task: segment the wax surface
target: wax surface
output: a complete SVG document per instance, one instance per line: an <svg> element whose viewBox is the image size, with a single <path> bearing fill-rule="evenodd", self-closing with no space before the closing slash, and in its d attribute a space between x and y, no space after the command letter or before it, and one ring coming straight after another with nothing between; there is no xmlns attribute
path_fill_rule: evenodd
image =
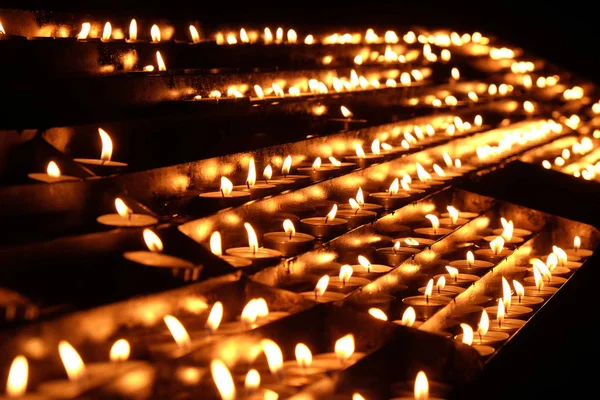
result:
<svg viewBox="0 0 600 400"><path fill-rule="evenodd" d="M509 309L505 313L505 318L518 318L526 316L532 313L533 309L523 306L516 305L512 304ZM488 314L490 314L490 319L495 319L498 311L498 306L492 306L490 307L486 307L485 309Z"/></svg>
<svg viewBox="0 0 600 400"><path fill-rule="evenodd" d="M456 279L449 274L440 274L433 277L436 282L442 275L445 279L447 284L456 285L461 285L470 284L480 279L480 277L475 275L469 274L463 274L459 273Z"/></svg>
<svg viewBox="0 0 600 400"><path fill-rule="evenodd" d="M341 289L348 288L354 288L368 284L371 282L367 279L358 277L352 277L344 281L342 281L339 277L335 276L330 278L328 287L333 288Z"/></svg>
<svg viewBox="0 0 600 400"><path fill-rule="evenodd" d="M476 218L479 214L471 212L467 212L459 211L458 216L459 218L470 219ZM448 213L442 213L441 216L444 217L450 217L450 214Z"/></svg>
<svg viewBox="0 0 600 400"><path fill-rule="evenodd" d="M223 258L222 259L232 266L236 268L243 268L252 265L251 261L245 258L233 256L224 255L219 257Z"/></svg>
<svg viewBox="0 0 600 400"><path fill-rule="evenodd" d="M338 301L343 299L347 296L343 293L331 292L325 292L323 295L316 297L314 291L312 292L305 292L299 293L301 296L309 300L315 301L319 303L326 303Z"/></svg>
<svg viewBox="0 0 600 400"><path fill-rule="evenodd" d="M526 321L518 319L506 318L500 323L497 319L490 321L490 330L495 331L503 331L508 333L512 333L516 331L525 325Z"/></svg>
<svg viewBox="0 0 600 400"><path fill-rule="evenodd" d="M393 268L386 265L377 264L373 264L369 267L366 267L362 265L352 265L352 268L355 274L382 274L390 271Z"/></svg>
<svg viewBox="0 0 600 400"><path fill-rule="evenodd" d="M524 236L528 236L532 234L532 232L528 230L519 228L514 228L513 231L513 236L524 237ZM504 230L503 228L501 228L493 230L493 234L498 236L502 234Z"/></svg>
<svg viewBox="0 0 600 400"><path fill-rule="evenodd" d="M235 248L231 248L226 250L226 254L228 255L250 259L264 259L277 258L281 257L281 253L275 250L271 249L263 248L259 248L255 250L249 247L239 247Z"/></svg>
<svg viewBox="0 0 600 400"><path fill-rule="evenodd" d="M64 175L59 176L61 177L52 177L45 173L31 173L27 175L31 179L42 182L49 183L54 183L80 180L81 179L75 177Z"/></svg>
<svg viewBox="0 0 600 400"><path fill-rule="evenodd" d="M524 238L518 236L514 236L509 240L504 239L505 241L505 243L512 244L516 244L524 242ZM490 242L497 238L499 236L485 236L483 239L488 242Z"/></svg>
<svg viewBox="0 0 600 400"><path fill-rule="evenodd" d="M124 253L125 258L132 262L151 267L168 268L195 268L194 264L181 258L160 253L147 251L133 251Z"/></svg>
<svg viewBox="0 0 600 400"><path fill-rule="evenodd" d="M449 265L458 269L485 269L493 267L495 264L487 261L481 260L475 260L470 263L466 260L456 260L450 262Z"/></svg>
<svg viewBox="0 0 600 400"><path fill-rule="evenodd" d="M101 224L109 226L122 227L142 227L154 225L158 223L158 219L152 216L143 214L133 214L129 217L123 217L118 214L105 214L107 215L102 215L97 218L97 222Z"/></svg>
<svg viewBox="0 0 600 400"><path fill-rule="evenodd" d="M128 164L126 163L114 161L105 161L98 159L85 159L77 158L73 160L78 163L86 165L90 165L102 167L122 168L128 166Z"/></svg>
<svg viewBox="0 0 600 400"><path fill-rule="evenodd" d="M416 233L429 236L439 237L452 233L453 231L452 229L444 228L439 228L435 229L431 227L427 227L429 228L417 228L413 231ZM419 238L415 239L419 241Z"/></svg>
<svg viewBox="0 0 600 400"><path fill-rule="evenodd" d="M439 222L441 226L448 226L457 227L465 224L470 221L468 219L460 218L461 217L457 218L456 223L453 222L451 218L443 218L439 219Z"/></svg>
<svg viewBox="0 0 600 400"><path fill-rule="evenodd" d="M474 332L473 337L473 344L478 345L487 345L494 346L505 341L509 338L509 334L504 332L494 331L489 331L484 335L479 336L478 332ZM462 333L456 336L456 340L462 342L463 335Z"/></svg>

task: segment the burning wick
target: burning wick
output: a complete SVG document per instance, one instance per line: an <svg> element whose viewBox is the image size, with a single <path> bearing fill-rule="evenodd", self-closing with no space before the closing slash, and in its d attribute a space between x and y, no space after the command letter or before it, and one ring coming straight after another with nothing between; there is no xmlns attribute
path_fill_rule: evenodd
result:
<svg viewBox="0 0 600 400"><path fill-rule="evenodd" d="M342 285L344 288L347 282L351 277L353 273L353 268L349 265L343 265L340 269L339 277L342 282Z"/></svg>
<svg viewBox="0 0 600 400"><path fill-rule="evenodd" d="M315 287L314 292L315 296L315 300L318 300L318 297L323 295L325 292L329 283L329 279L330 279L328 275L324 275L324 276L320 278Z"/></svg>
<svg viewBox="0 0 600 400"><path fill-rule="evenodd" d="M336 217L338 207L337 204L334 204L330 212L326 215L325 220L325 224L327 224L329 220L331 220L335 219L335 215Z"/></svg>
<svg viewBox="0 0 600 400"><path fill-rule="evenodd" d="M290 219L286 219L285 221L284 219L283 225L284 231L287 233L289 233L289 240L291 241L295 233L295 228L293 223Z"/></svg>
<svg viewBox="0 0 600 400"><path fill-rule="evenodd" d="M426 287L424 295L425 297L426 303L429 304L429 299L433 291L433 287L434 283L433 279L430 279Z"/></svg>
<svg viewBox="0 0 600 400"><path fill-rule="evenodd" d="M367 273L371 273L372 264L370 262L367 258L361 255L362 256L358 256L358 263L367 269Z"/></svg>

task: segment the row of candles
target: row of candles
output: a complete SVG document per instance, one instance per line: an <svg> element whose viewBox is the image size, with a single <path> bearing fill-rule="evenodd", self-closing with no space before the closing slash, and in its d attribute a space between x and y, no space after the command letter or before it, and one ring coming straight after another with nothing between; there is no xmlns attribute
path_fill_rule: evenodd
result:
<svg viewBox="0 0 600 400"><path fill-rule="evenodd" d="M600 173L600 152L596 147L594 141L588 137L583 137L579 140L577 140L569 146L556 150L552 150L552 154L545 155L545 158L552 155L556 156L551 160L547 158L541 161L542 167L546 169L555 169L578 178L586 180L595 180L598 173ZM594 138L600 138L600 131L594 131Z"/></svg>

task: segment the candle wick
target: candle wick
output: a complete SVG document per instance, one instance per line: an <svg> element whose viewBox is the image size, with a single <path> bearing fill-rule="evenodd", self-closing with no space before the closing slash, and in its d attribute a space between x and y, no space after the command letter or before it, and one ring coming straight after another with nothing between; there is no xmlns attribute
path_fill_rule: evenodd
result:
<svg viewBox="0 0 600 400"><path fill-rule="evenodd" d="M482 344L482 336L481 332L478 332L479 337L480 341L480 344Z"/></svg>
<svg viewBox="0 0 600 400"><path fill-rule="evenodd" d="M265 177L265 184L268 184L268 181Z"/></svg>
<svg viewBox="0 0 600 400"><path fill-rule="evenodd" d="M223 199L225 196L223 189L220 189L220 191Z"/></svg>
<svg viewBox="0 0 600 400"><path fill-rule="evenodd" d="M327 215L325 218L325 224L329 223L328 222L329 217Z"/></svg>
<svg viewBox="0 0 600 400"><path fill-rule="evenodd" d="M522 297L523 296L519 295L519 303L523 302L522 301Z"/></svg>
<svg viewBox="0 0 600 400"><path fill-rule="evenodd" d="M248 189L250 189L250 185L249 181L246 181L246 185Z"/></svg>
<svg viewBox="0 0 600 400"><path fill-rule="evenodd" d="M346 281L346 279L342 279L342 283L343 287L345 287Z"/></svg>
<svg viewBox="0 0 600 400"><path fill-rule="evenodd" d="M440 286L437 287L438 291L438 294L441 294L441 290Z"/></svg>
<svg viewBox="0 0 600 400"><path fill-rule="evenodd" d="M501 328L502 326L502 319L499 319L498 322L499 327Z"/></svg>
<svg viewBox="0 0 600 400"><path fill-rule="evenodd" d="M357 215L360 209L358 207L355 211L355 217Z"/></svg>
<svg viewBox="0 0 600 400"><path fill-rule="evenodd" d="M128 221L131 222L132 217L133 213L134 212L130 211L128 213Z"/></svg>
<svg viewBox="0 0 600 400"><path fill-rule="evenodd" d="M289 235L289 239L291 242L293 234L291 231Z"/></svg>
<svg viewBox="0 0 600 400"><path fill-rule="evenodd" d="M314 292L315 296L315 302L318 298L318 292L315 288Z"/></svg>

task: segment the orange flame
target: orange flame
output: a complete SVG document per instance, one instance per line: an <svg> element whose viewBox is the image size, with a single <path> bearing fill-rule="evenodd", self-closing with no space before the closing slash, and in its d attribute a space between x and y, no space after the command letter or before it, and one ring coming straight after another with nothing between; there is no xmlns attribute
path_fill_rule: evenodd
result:
<svg viewBox="0 0 600 400"><path fill-rule="evenodd" d="M337 204L334 204L330 212L326 215L325 220L326 222L334 220L336 216L338 208Z"/></svg>
<svg viewBox="0 0 600 400"><path fill-rule="evenodd" d="M501 253L503 249L505 241L504 240L501 236L498 236L490 242L490 247L494 254L497 255Z"/></svg>
<svg viewBox="0 0 600 400"><path fill-rule="evenodd" d="M316 285L314 290L315 294L315 297L318 297L322 296L325 292L328 286L329 282L330 279L328 275L324 275L324 276L320 278Z"/></svg>
<svg viewBox="0 0 600 400"><path fill-rule="evenodd" d="M159 27L155 24L151 26L151 38L152 42L157 43L161 41L161 32Z"/></svg>
<svg viewBox="0 0 600 400"><path fill-rule="evenodd" d="M71 344L66 341L60 341L58 346L59 350L60 357L67 374L70 380L77 380L83 377L86 372L85 365L83 361L77 351L73 348Z"/></svg>
<svg viewBox="0 0 600 400"><path fill-rule="evenodd" d="M505 277L502 277L503 298L503 300L506 310L509 310L511 306L512 297L512 293L511 288L508 282Z"/></svg>
<svg viewBox="0 0 600 400"><path fill-rule="evenodd" d="M216 301L212 307L207 320L205 324L205 327L209 333L214 333L218 328L222 320L224 309L223 305L220 301Z"/></svg>
<svg viewBox="0 0 600 400"><path fill-rule="evenodd" d="M166 315L163 319L166 325L174 340L180 348L189 348L191 344L191 340L189 335L187 331L180 321L175 317L171 315Z"/></svg>
<svg viewBox="0 0 600 400"><path fill-rule="evenodd" d="M389 319L388 318L384 311L378 308L373 308L375 307L368 309L368 313L375 318L381 320L386 321Z"/></svg>
<svg viewBox="0 0 600 400"><path fill-rule="evenodd" d="M191 25L190 24L189 28L192 40L192 42L196 44L200 42L200 36L195 26Z"/></svg>
<svg viewBox="0 0 600 400"><path fill-rule="evenodd" d="M288 155L285 159L282 166L282 175L286 176L289 174L292 164L292 159L290 155Z"/></svg>
<svg viewBox="0 0 600 400"><path fill-rule="evenodd" d="M412 327L416 319L416 313L414 309L414 308L409 306L405 311L402 316L401 324L405 326Z"/></svg>
<svg viewBox="0 0 600 400"><path fill-rule="evenodd" d="M58 166L54 161L50 161L47 167L47 175L51 177L57 178L61 176L61 172Z"/></svg>
<svg viewBox="0 0 600 400"><path fill-rule="evenodd" d="M212 361L210 366L211 370L211 374L217 388L220 394L222 400L234 400L236 396L236 391L235 386L232 375L226 365L222 361L217 359Z"/></svg>
<svg viewBox="0 0 600 400"><path fill-rule="evenodd" d="M336 341L334 348L335 353L339 359L343 362L347 360L347 359L351 357L355 350L355 342L353 334L347 334L341 338Z"/></svg>
<svg viewBox="0 0 600 400"><path fill-rule="evenodd" d="M25 395L27 389L29 366L26 356L20 355L15 357L11 365L8 376L6 387L6 393L8 397L21 397Z"/></svg>
<svg viewBox="0 0 600 400"><path fill-rule="evenodd" d="M159 71L165 71L167 70L166 65L161 55L160 51L156 51L156 56L158 68Z"/></svg>
<svg viewBox="0 0 600 400"><path fill-rule="evenodd" d="M415 380L414 393L414 400L429 400L429 389L428 380L426 375L424 371L419 371Z"/></svg>
<svg viewBox="0 0 600 400"><path fill-rule="evenodd" d="M124 339L118 339L113 345L110 350L109 359L114 362L122 362L128 360L130 355L130 345L128 341Z"/></svg>
<svg viewBox="0 0 600 400"><path fill-rule="evenodd" d="M298 343L295 348L295 355L297 363L301 368L305 368L309 367L312 363L312 353L308 347L302 343Z"/></svg>

